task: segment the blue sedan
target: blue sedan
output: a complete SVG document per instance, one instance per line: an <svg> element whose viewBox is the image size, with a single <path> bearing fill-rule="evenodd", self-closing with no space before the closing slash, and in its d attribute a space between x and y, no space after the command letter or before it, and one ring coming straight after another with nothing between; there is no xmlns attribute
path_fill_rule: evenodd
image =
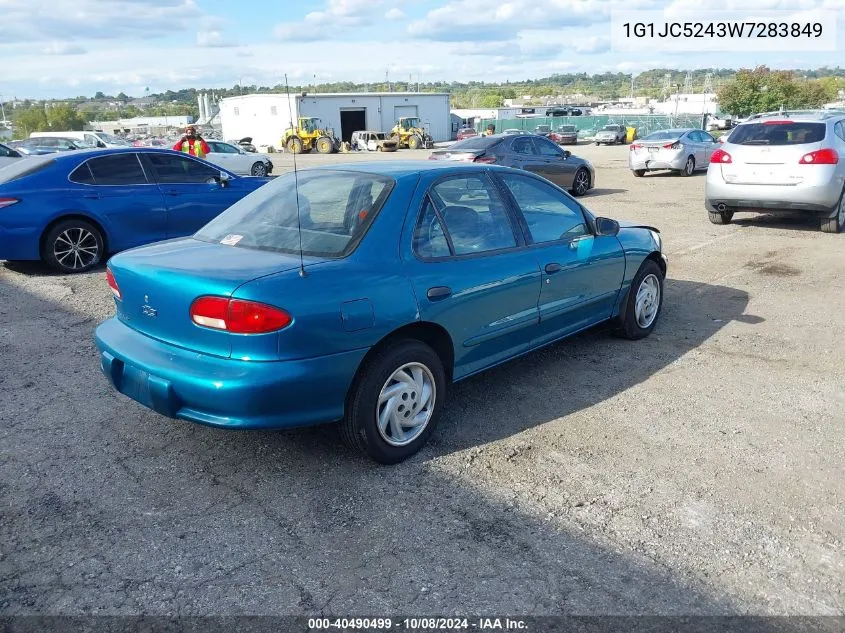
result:
<svg viewBox="0 0 845 633"><path fill-rule="evenodd" d="M267 182L268 178L242 178L209 163L171 150L128 148L124 149L86 150L30 157L0 169L0 260L42 260L59 272L76 273L93 268L108 254L148 243L192 234L228 207Z"/></svg>
<svg viewBox="0 0 845 633"><path fill-rule="evenodd" d="M188 238L143 247L115 255L109 262L106 276L116 303L116 315L98 326L95 337L104 374L118 391L163 415L224 428L280 428L339 420L343 440L381 463L397 463L419 450L433 430L449 384L608 320L629 339L645 338L654 328L661 310L666 263L657 229L626 225L594 215L562 189L536 175L500 166L417 162L347 164L286 174L243 199Z"/></svg>

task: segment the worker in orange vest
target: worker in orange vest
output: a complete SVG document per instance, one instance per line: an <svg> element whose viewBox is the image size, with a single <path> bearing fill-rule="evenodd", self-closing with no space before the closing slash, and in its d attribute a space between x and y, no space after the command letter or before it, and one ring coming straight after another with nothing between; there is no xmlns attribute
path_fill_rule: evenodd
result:
<svg viewBox="0 0 845 633"><path fill-rule="evenodd" d="M179 151L201 158L205 158L208 153L210 153L210 149L207 143L197 132L195 126L189 125L181 139L174 144L173 149Z"/></svg>

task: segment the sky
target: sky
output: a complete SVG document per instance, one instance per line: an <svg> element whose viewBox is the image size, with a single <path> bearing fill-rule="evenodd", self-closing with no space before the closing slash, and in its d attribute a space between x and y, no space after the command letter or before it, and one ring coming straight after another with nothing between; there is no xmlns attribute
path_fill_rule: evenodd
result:
<svg viewBox="0 0 845 633"><path fill-rule="evenodd" d="M55 0L0 0L0 99L93 96L96 91L134 96L192 87L230 87L234 85L276 85L288 77L291 84L317 84L336 81L379 82L385 79L407 81L516 81L569 72L614 72L635 73L652 68L740 68L765 64L773 68L813 68L840 64L845 36L845 0L673 0ZM629 52L614 51L609 37L612 9L668 11L701 6L747 11L828 9L838 11L836 51L816 52L777 51L764 53L714 52L666 52L653 45Z"/></svg>

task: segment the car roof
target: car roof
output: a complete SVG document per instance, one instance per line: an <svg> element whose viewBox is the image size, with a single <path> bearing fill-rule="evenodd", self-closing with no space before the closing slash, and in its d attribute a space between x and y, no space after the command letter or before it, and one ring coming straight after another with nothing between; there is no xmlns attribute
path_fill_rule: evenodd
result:
<svg viewBox="0 0 845 633"><path fill-rule="evenodd" d="M418 175L428 172L455 170L483 171L494 166L490 165L476 165L446 161L401 160L403 161L371 161L318 166L308 169L309 172L318 171L352 171L399 178Z"/></svg>
<svg viewBox="0 0 845 633"><path fill-rule="evenodd" d="M671 129L655 130L648 135L659 133L666 133L683 134L687 133L691 131L705 131L699 128L669 128Z"/></svg>
<svg viewBox="0 0 845 633"><path fill-rule="evenodd" d="M767 112L754 114L746 121L739 124L742 125L758 122L762 119L781 118L786 118L802 120L823 122L837 117L841 117L845 116L845 110L827 110L800 109L796 110L788 110Z"/></svg>

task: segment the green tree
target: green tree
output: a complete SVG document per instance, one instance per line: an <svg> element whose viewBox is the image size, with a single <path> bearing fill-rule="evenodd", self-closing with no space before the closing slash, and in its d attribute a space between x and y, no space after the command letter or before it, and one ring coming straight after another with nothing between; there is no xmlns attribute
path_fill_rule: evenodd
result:
<svg viewBox="0 0 845 633"><path fill-rule="evenodd" d="M87 120L70 105L63 104L48 108L46 113L47 125L47 129L53 131L59 131L82 130Z"/></svg>
<svg viewBox="0 0 845 633"><path fill-rule="evenodd" d="M106 99L106 95L101 91L97 91L94 97L95 100L102 100Z"/></svg>
<svg viewBox="0 0 845 633"><path fill-rule="evenodd" d="M820 107L825 101L832 100L834 92L831 87L815 79L800 79L791 71L772 71L763 65L752 70L742 69L717 92L721 109L732 114L743 116L756 112L773 111L783 107L789 109Z"/></svg>
<svg viewBox="0 0 845 633"><path fill-rule="evenodd" d="M19 138L27 138L31 132L48 130L47 117L42 107L34 106L24 108L22 107L16 108L13 114L13 119L16 131L15 136Z"/></svg>
<svg viewBox="0 0 845 633"><path fill-rule="evenodd" d="M497 108L503 106L503 99L502 95L498 94L489 94L489 93L479 97L477 101L478 107L483 108Z"/></svg>

